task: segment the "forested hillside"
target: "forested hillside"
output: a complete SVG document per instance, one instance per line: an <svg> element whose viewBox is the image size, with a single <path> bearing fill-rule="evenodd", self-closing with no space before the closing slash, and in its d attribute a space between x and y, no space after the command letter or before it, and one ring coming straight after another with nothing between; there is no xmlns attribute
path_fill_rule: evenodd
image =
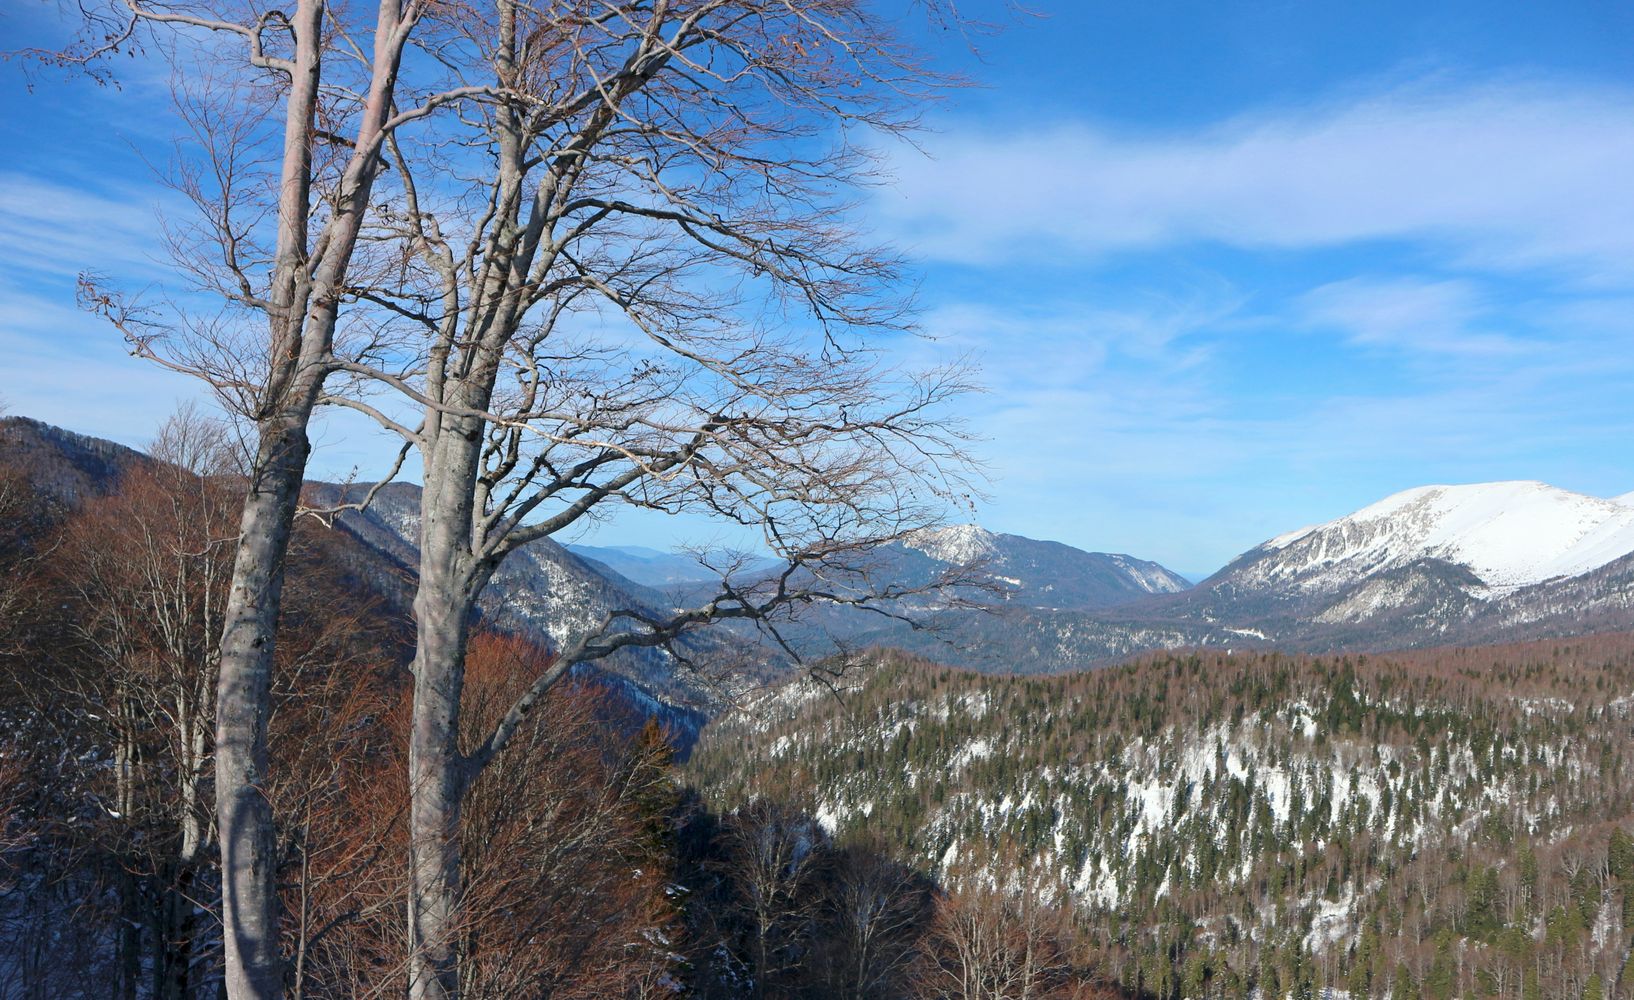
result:
<svg viewBox="0 0 1634 1000"><path fill-rule="evenodd" d="M151 457L20 419L0 423L0 998L216 998L223 962L222 879L212 783L215 666L235 504L243 483L223 460L221 426L183 416L165 425ZM463 997L482 998L939 998L1018 988L1035 998L1114 997L1058 913L992 893L950 893L888 842L832 838L810 815L785 802L737 802L715 809L685 789L671 759L692 731L663 726L678 717L614 674L588 671L554 689L520 730L518 742L474 783L463 813ZM409 787L404 734L409 726L407 571L367 534L306 517L294 536L272 703L278 782L266 790L279 818L276 863L292 995L340 1000L400 989L407 965ZM541 635L491 622L478 631L464 661L464 747L552 662Z"/></svg>
<svg viewBox="0 0 1634 1000"><path fill-rule="evenodd" d="M1419 652L1404 656L1307 658L1273 654L1160 655L1125 667L1046 678L982 676L899 655L873 656L847 669L835 695L812 683L784 685L709 728L689 773L718 804L762 796L800 801L840 837L879 837L955 887L981 887L1066 905L1096 961L1129 989L1156 997L1314 996L1321 988L1395 1000L1489 997L1598 999L1634 996L1634 845L1634 638L1625 635L1519 646Z"/></svg>

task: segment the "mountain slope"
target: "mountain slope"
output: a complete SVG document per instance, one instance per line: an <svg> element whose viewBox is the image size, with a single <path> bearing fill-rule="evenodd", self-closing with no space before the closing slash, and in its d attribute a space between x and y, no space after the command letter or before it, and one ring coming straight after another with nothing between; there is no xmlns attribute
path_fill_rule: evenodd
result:
<svg viewBox="0 0 1634 1000"><path fill-rule="evenodd" d="M1188 622L1152 622L1126 616L1123 610L1155 595L1170 595L1190 586L1189 582L1158 564L1122 554L1085 552L1065 544L991 532L969 524L922 531L871 552L866 558L866 575L873 585L915 591L951 577L965 582L945 589L913 593L888 608L896 617L864 610L818 606L802 609L798 621L779 628L783 638L805 658L821 658L841 651L880 645L913 651L941 661L991 671L1049 672L1121 657L1141 650L1208 643L1217 629Z"/></svg>
<svg viewBox="0 0 1634 1000"><path fill-rule="evenodd" d="M1622 502L1576 494L1537 482L1499 482L1458 486L1427 486L1404 491L1334 521L1279 536L1250 551L1222 572L1241 588L1270 587L1303 591L1331 590L1361 579L1430 558L1466 567L1486 586L1497 591L1587 573L1634 551L1634 507Z"/></svg>
<svg viewBox="0 0 1634 1000"><path fill-rule="evenodd" d="M955 565L971 565L996 587L1004 602L1040 608L1086 610L1114 607L1154 594L1178 593L1191 587L1188 581L1158 564L1123 554L1084 551L1058 542L1037 540L1010 534L997 534L969 524L919 532L898 545L906 561L916 554L939 568Z"/></svg>
<svg viewBox="0 0 1634 1000"><path fill-rule="evenodd" d="M662 615L673 605L668 595L629 580L602 566L593 565L549 538L533 542L509 556L482 594L478 604L485 621L496 627L532 635L555 649L567 645L597 626L611 609L630 608ZM590 671L626 688L626 695L679 730L684 742L720 700L720 694L701 677L675 664L666 650L632 647L595 664ZM417 561L421 489L414 484L392 483L379 490L367 509L342 513L336 522L372 547L389 554L411 572ZM736 652L714 636L696 635L682 639L682 645L703 660L731 660ZM327 505L358 498L366 488L318 483L308 485L308 503Z"/></svg>
<svg viewBox="0 0 1634 1000"><path fill-rule="evenodd" d="M34 488L51 502L73 504L86 497L104 493L113 488L124 470L149 459L140 452L112 442L82 435L25 417L0 417L0 452L6 460L28 471Z"/></svg>
<svg viewBox="0 0 1634 1000"><path fill-rule="evenodd" d="M1634 589L1627 568L1634 553L1634 506L1566 491L1535 482L1506 482L1457 486L1433 486L1404 491L1334 521L1281 535L1251 550L1180 598L1135 609L1146 620L1218 624L1260 643L1309 650L1390 648L1458 642L1496 641L1634 627Z"/></svg>
<svg viewBox="0 0 1634 1000"><path fill-rule="evenodd" d="M1320 986L1348 989L1351 998L1387 996L1399 964L1416 987L1432 980L1443 956L1458 955L1453 986L1424 996L1580 997L1584 977L1596 970L1610 983L1627 960L1634 919L1634 764L1627 737L1634 719L1634 635L1510 647L1424 651L1403 656L1311 659L1275 654L1154 655L1131 665L1046 678L985 677L893 654L859 662L845 675L837 697L810 683L774 688L708 728L688 768L711 798L724 802L758 796L805 799L837 834L896 843L955 887L982 880L1016 885L1018 871L1071 897L1126 985L1160 997L1195 964L1208 970L1219 996L1321 996ZM1532 993L1517 989L1530 968L1545 977ZM1498 995L1485 985L1494 978L1516 988ZM1270 956L1301 956L1280 967Z"/></svg>
<svg viewBox="0 0 1634 1000"><path fill-rule="evenodd" d="M873 579L912 589L967 564L976 586L910 598L896 608L914 618L916 627L874 614L813 607L784 633L808 657L874 645L899 647L944 662L996 672L1055 672L1116 661L1147 649L1275 647L1309 651L1387 649L1454 643L1483 643L1634 628L1634 493L1604 501L1530 481L1414 488L1332 521L1278 536L1249 551L1196 587L1156 563L962 525L921 533L876 552ZM659 611L712 594L685 558L613 546L576 552L544 539L513 557L484 594L483 613L489 621L561 644L594 625L611 606L632 606ZM67 505L115 486L121 469L146 458L135 451L21 418L0 420L0 447L30 469L51 503ZM342 514L337 525L379 555L356 559L355 571L406 609L417 545L418 487L396 483L382 489L369 511ZM608 669L631 685L634 697L707 711L717 695L653 650L625 653ZM694 651L741 662L745 630L725 628L691 639ZM320 506L361 494L361 488L312 484L311 501ZM765 644L752 656L763 676L782 653Z"/></svg>
<svg viewBox="0 0 1634 1000"><path fill-rule="evenodd" d="M546 539L514 555L485 594L482 611L489 623L523 632L557 645L593 626L610 607L668 608L666 596L610 573L599 571ZM375 601L374 616L389 625L395 640L410 645L413 589L419 514L419 487L392 483L381 490L368 510L341 514L333 531L308 531L309 546L317 552L316 569ZM0 460L25 471L46 521L90 498L116 491L126 470L153 460L138 451L25 418L0 418ZM655 716L671 727L684 749L720 698L713 688L654 650L627 651L582 672L618 691L636 718ZM360 496L364 488L311 483L304 494L307 504L323 507ZM716 640L702 636L691 647L700 654L727 660L727 649Z"/></svg>

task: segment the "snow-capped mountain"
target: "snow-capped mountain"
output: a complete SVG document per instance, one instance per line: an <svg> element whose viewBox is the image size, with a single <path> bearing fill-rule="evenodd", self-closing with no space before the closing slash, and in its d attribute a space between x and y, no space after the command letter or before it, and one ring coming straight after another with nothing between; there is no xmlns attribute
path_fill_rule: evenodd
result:
<svg viewBox="0 0 1634 1000"><path fill-rule="evenodd" d="M838 649L879 646L903 648L949 664L1002 672L1052 672L1100 662L1145 649L1201 644L1210 630L1187 623L1124 622L1124 611L1154 597L1173 596L1191 586L1188 581L1159 564L1123 554L1084 551L1062 543L993 532L968 524L921 531L879 551L871 579L913 589L952 573L972 584L911 598L898 610L907 612L914 625L868 612L841 610L811 615L798 643L804 653L818 655Z"/></svg>
<svg viewBox="0 0 1634 1000"><path fill-rule="evenodd" d="M1625 497L1606 499L1570 492L1536 481L1421 487L1404 491L1332 521L1280 535L1248 551L1176 603L1153 613L1188 621L1218 624L1239 635L1302 648L1393 647L1569 634L1634 626L1634 505Z"/></svg>
<svg viewBox="0 0 1634 1000"><path fill-rule="evenodd" d="M1241 558L1229 571L1237 585L1290 587L1305 591L1327 590L1431 558L1467 568L1488 588L1500 591L1588 573L1634 551L1634 504L1623 498L1608 500L1565 491L1539 482L1497 482L1456 486L1427 486L1403 491L1337 520L1275 537Z"/></svg>
<svg viewBox="0 0 1634 1000"><path fill-rule="evenodd" d="M940 661L1006 672L1057 672L1114 661L1145 650L1185 647L1275 646L1293 650L1375 650L1569 636L1634 628L1634 492L1599 499L1531 481L1412 488L1334 520L1277 536L1250 550L1196 587L1154 562L960 525L922 532L877 552L870 579L912 590L960 567L980 585L908 598L900 608L921 628L871 613L810 607L784 634L807 656L873 645L901 647ZM546 539L513 556L483 597L486 619L564 644L615 605L661 610L709 596L678 557L626 548L577 553ZM40 489L59 505L117 487L120 467L146 460L136 452L20 418L0 420L0 452L30 469ZM418 535L418 487L394 483L381 491L367 511L343 514L339 525L382 558L354 566L406 616ZM608 667L646 696L701 708L710 698L657 652L644 650ZM700 633L697 650L741 659L744 629ZM311 484L313 502L320 505L361 489ZM769 669L782 651L773 645L753 654ZM612 563L621 559L638 570L643 582L627 579Z"/></svg>

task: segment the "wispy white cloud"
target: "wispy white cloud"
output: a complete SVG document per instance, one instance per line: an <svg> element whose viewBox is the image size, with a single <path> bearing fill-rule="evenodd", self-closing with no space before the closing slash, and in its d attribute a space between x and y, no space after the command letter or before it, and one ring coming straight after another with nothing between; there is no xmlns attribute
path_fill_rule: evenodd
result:
<svg viewBox="0 0 1634 1000"><path fill-rule="evenodd" d="M1493 310L1477 283L1466 280L1435 280L1413 277L1397 277L1385 279L1353 278L1324 284L1303 295L1296 306L1298 315L1316 328L1339 330L1353 345L1390 350L1464 356L1513 356L1528 351L1529 345L1521 339L1492 330L1488 325Z"/></svg>
<svg viewBox="0 0 1634 1000"><path fill-rule="evenodd" d="M115 184L102 191L16 172L0 173L0 249L14 269L25 269L46 280L69 281L83 271L117 272L121 277L139 280L163 273L157 259L162 247L158 219L159 196L153 187L126 187Z"/></svg>
<svg viewBox="0 0 1634 1000"><path fill-rule="evenodd" d="M1569 269L1578 279L1626 281L1634 272L1634 97L1634 92L1596 88L1513 84L1444 89L1410 87L1371 97L1246 114L1204 131L1173 135L1136 134L1086 123L1022 129L957 124L929 141L930 159L910 150L892 156L897 185L881 194L876 207L889 228L929 258L979 263L1042 259L1065 253L1080 258L1201 240L1245 248L1315 248L1374 240L1423 240L1473 265L1501 268L1544 265Z"/></svg>
<svg viewBox="0 0 1634 1000"><path fill-rule="evenodd" d="M1428 482L1537 477L1605 495L1623 492L1631 470L1623 444L1634 431L1634 411L1625 404L1634 364L1625 347L1634 331L1634 303L1623 297L1544 296L1513 301L1488 281L1398 277L1333 281L1280 298L1251 298L1223 283L1212 296L1170 299L1151 294L1033 297L1011 308L979 300L943 305L925 317L941 348L970 353L982 362L989 393L973 405L972 420L987 438L979 449L994 473L993 501L980 514L993 527L1094 548L1129 551L1189 570L1207 570L1279 531L1355 509L1396 490Z"/></svg>

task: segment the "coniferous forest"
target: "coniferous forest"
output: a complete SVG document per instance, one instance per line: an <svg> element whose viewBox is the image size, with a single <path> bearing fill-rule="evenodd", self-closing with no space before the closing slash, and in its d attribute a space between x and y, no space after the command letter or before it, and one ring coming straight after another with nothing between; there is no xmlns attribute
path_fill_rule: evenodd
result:
<svg viewBox="0 0 1634 1000"><path fill-rule="evenodd" d="M719 804L790 794L841 836L882 836L951 888L1033 897L1063 910L1089 961L1134 994L1166 998L1270 996L1608 998L1634 993L1634 797L1634 638L1620 635L1513 646L1315 658L1266 653L1150 656L1130 665L1056 677L987 677L892 653L861 661L833 694L809 682L789 685L711 727L686 771Z"/></svg>

